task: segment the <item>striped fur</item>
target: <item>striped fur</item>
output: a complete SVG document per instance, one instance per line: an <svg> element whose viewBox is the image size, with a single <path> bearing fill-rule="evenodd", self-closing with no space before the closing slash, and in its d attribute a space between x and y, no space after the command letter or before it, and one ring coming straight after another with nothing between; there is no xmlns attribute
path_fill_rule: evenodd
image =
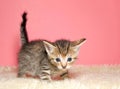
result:
<svg viewBox="0 0 120 89"><path fill-rule="evenodd" d="M20 27L21 35L21 42L23 46L25 44L28 43L28 38L26 30L26 26L27 18L26 17L27 13L25 11L22 16L22 20L23 20L21 24L21 29Z"/></svg>
<svg viewBox="0 0 120 89"><path fill-rule="evenodd" d="M51 80L51 77L55 75L59 75L62 78L68 74L68 70L72 65L76 59L76 58L78 54L79 49L81 45L85 40L85 38L82 39L77 41L71 41L63 39L62 40L58 40L54 42L52 42L44 40L36 40L29 42L28 41L26 29L26 13L24 13L22 17L23 17L23 21L21 25L21 36L22 44L23 44L20 50L18 57L19 68L18 73L18 77L27 77L28 75L34 77L34 78L37 77L43 80Z"/></svg>

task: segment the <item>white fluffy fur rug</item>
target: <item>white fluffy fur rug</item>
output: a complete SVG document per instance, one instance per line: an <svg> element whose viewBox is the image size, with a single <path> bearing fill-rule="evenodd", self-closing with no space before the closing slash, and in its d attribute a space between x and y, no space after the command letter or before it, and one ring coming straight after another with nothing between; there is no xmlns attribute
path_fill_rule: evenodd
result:
<svg viewBox="0 0 120 89"><path fill-rule="evenodd" d="M73 67L70 71L71 75L71 79L60 80L58 81L54 81L50 83L43 81L41 81L37 79L33 79L29 78L30 79L21 78L17 78L16 75L16 68L14 67L0 67L0 89L120 89L120 65L116 65L112 66L103 65L101 66L77 66Z"/></svg>

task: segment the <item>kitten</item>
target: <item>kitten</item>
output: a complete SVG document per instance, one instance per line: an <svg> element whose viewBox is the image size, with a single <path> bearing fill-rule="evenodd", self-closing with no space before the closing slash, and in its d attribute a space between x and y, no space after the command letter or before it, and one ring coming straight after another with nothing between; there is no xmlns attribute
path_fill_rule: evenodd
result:
<svg viewBox="0 0 120 89"><path fill-rule="evenodd" d="M78 55L80 46L84 43L86 39L84 38L81 39L76 41L71 41L63 39L52 42L44 40L36 40L29 42L28 37L27 39L26 25L26 21L27 21L26 17L27 13L24 13L22 16L23 22L21 24L21 36L22 46L19 53L18 58L19 69L18 70L18 77L23 77L29 75L34 76L38 76L40 79L45 80L51 80L51 77L55 74L60 73L60 77L64 78L68 73L68 70L72 65L76 59Z"/></svg>

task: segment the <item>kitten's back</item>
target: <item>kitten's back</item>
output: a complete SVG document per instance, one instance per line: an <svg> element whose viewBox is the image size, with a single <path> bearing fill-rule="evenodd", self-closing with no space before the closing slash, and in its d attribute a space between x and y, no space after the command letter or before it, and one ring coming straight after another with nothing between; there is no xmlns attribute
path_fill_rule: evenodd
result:
<svg viewBox="0 0 120 89"><path fill-rule="evenodd" d="M46 61L47 64L48 60L45 60L49 58L47 58L47 54L44 47L43 42L42 40L38 40L36 41L32 41L28 43L23 45L20 50L18 57L19 66L19 70L18 73L19 71L18 75L19 77L23 77L25 73L26 74L29 74L33 76L37 75L39 74L35 74L40 71L40 67L42 66L42 62Z"/></svg>

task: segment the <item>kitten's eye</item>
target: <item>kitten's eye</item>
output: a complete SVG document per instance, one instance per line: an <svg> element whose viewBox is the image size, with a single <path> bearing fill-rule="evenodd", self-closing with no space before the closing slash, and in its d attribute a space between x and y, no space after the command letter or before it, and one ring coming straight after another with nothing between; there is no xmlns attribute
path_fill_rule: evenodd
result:
<svg viewBox="0 0 120 89"><path fill-rule="evenodd" d="M56 61L59 62L61 61L60 58L56 58Z"/></svg>
<svg viewBox="0 0 120 89"><path fill-rule="evenodd" d="M72 61L72 58L68 58L67 61L70 62Z"/></svg>

